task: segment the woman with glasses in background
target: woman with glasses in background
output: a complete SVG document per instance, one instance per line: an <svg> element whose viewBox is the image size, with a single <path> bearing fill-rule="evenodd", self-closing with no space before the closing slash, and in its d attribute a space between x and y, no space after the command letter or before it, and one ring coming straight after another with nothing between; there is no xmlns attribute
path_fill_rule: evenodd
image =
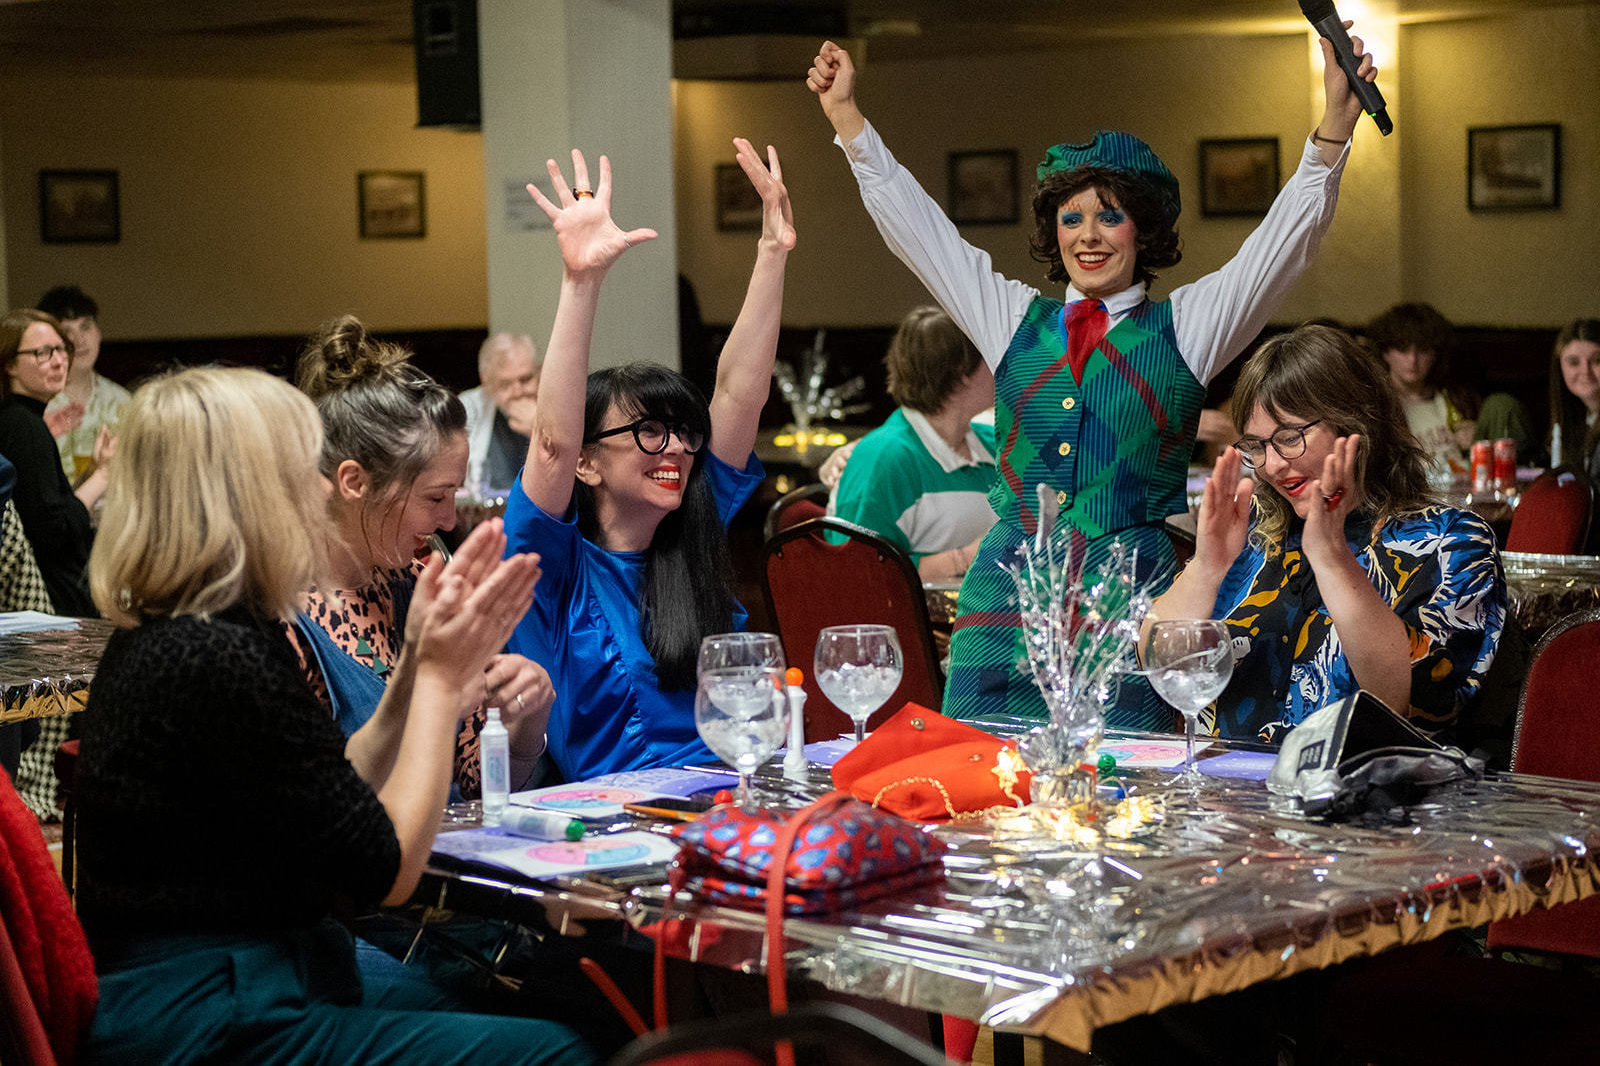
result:
<svg viewBox="0 0 1600 1066"><path fill-rule="evenodd" d="M1429 733L1448 732L1478 692L1497 649L1505 616L1505 586L1493 531L1471 512L1437 505L1428 498L1424 455L1411 433L1385 368L1344 331L1310 324L1266 342L1244 365L1233 398L1246 434L1220 457L1203 493L1194 558L1154 606L1151 618L1218 618L1229 624L1236 662L1231 683L1201 724L1222 737L1277 742L1310 712L1363 688Z"/></svg>
<svg viewBox="0 0 1600 1066"><path fill-rule="evenodd" d="M547 666L557 694L549 725L549 755L567 781L604 773L713 759L694 725L693 700L699 643L705 635L743 628L746 614L737 602L725 526L759 486L764 472L753 454L761 410L768 396L780 322L786 258L796 238L776 153L769 148L767 166L747 141L737 140L738 161L763 200L763 228L744 305L721 354L712 399L675 371L647 362L589 372L590 343L601 284L608 269L632 246L656 236L653 230L622 231L611 218L609 161L602 155L598 184L590 189L586 162L575 150L572 189L553 160L548 163L555 202L530 185L529 192L552 220L565 267L526 464L509 497L505 519L509 551L538 551L544 563L542 594L512 636L511 649Z"/></svg>
<svg viewBox="0 0 1600 1066"><path fill-rule="evenodd" d="M13 498L55 610L64 615L95 616L97 612L88 591L86 569L93 537L90 514L107 486L107 467L115 448L110 434L102 432L94 447L94 472L74 490L63 471L57 447L43 418L46 405L65 385L73 351L56 318L38 310L15 310L0 320L0 364L5 370L0 386L0 453L16 467L17 480Z"/></svg>

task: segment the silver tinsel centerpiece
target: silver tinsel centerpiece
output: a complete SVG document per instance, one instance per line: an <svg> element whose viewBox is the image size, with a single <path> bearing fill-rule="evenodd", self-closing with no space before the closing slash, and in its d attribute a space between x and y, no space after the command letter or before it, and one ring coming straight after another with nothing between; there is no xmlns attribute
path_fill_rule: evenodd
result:
<svg viewBox="0 0 1600 1066"><path fill-rule="evenodd" d="M1094 767L1104 730L1104 708L1113 697L1123 672L1136 667L1134 656L1142 624L1153 599L1136 581L1137 551L1127 551L1119 540L1110 546L1106 562L1097 572L1085 574L1083 553L1074 549L1071 528L1056 528L1058 509L1055 493L1042 484L1037 487L1040 517L1037 535L1017 547L1013 561L1000 564L1014 581L1026 652L1017 667L1031 675L1049 711L1049 721L1023 739L1019 751L1033 774L1033 801L1044 803L1081 803L1093 799Z"/></svg>

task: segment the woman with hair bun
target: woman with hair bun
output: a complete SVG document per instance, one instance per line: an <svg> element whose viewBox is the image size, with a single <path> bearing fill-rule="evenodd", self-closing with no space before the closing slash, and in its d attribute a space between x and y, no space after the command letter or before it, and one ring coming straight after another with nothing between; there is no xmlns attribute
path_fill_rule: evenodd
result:
<svg viewBox="0 0 1600 1066"><path fill-rule="evenodd" d="M1085 143L1055 145L1039 166L1031 247L1060 297L996 273L988 254L966 242L950 219L891 155L855 101L856 72L847 52L824 42L807 79L846 154L865 205L890 249L907 264L977 347L995 376L997 471L989 501L999 519L979 547L961 587L944 700L945 713L964 718L992 715L1046 716L1043 699L1027 672L1015 668L1025 653L1011 578L999 568L1038 529L1037 485L1054 492L1062 528L1090 582L1114 543L1136 553L1140 580L1163 582L1177 558L1164 519L1185 509L1185 482L1207 384L1256 335L1309 262L1332 218L1338 184L1361 107L1324 38L1324 116L1303 145L1299 166L1260 225L1229 264L1158 301L1147 296L1158 272L1179 263L1179 182L1148 145L1125 132L1101 132ZM1126 684L1107 721L1121 727L1169 729L1175 716L1144 683ZM1370 57L1361 57L1360 77L1375 77Z"/></svg>
<svg viewBox="0 0 1600 1066"><path fill-rule="evenodd" d="M347 315L327 323L307 342L297 364L296 385L315 402L324 430L320 469L334 487L329 503L333 532L325 584L315 587L295 626L310 682L347 736L356 736L384 700L407 700L413 677L406 651L413 644L406 617L421 565L417 558L430 533L455 526L455 495L466 479L468 452L465 409L456 395L413 366L406 348L373 338L357 318ZM553 691L546 670L521 655L499 654L491 659L482 681L459 694L466 722L459 735L455 778L460 796L474 797L480 788L477 738L486 721L485 706L498 705L511 740L512 787L519 790L535 783Z"/></svg>

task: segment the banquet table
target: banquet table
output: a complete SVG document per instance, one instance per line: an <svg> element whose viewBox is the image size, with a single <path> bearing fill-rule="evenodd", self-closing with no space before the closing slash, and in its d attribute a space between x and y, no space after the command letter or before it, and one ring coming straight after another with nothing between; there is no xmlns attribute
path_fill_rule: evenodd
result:
<svg viewBox="0 0 1600 1066"><path fill-rule="evenodd" d="M1070 1048L1086 1049L1096 1028L1146 1013L1441 936L1449 931L1589 897L1600 890L1600 785L1508 773L1444 788L1410 811L1408 824L1373 828L1308 820L1264 788L1262 754L1218 743L1201 763L1210 776L1198 793L1174 791L1169 770L1116 770L1129 799L1094 831L1033 807L934 828L949 845L945 885L880 900L843 914L787 920L784 963L792 973L840 993L979 1020L1001 1031L1041 1036ZM670 898L663 884L620 890L583 877L535 883L485 867L432 864L419 897L441 906L535 922L556 932L593 933L597 923L642 928L669 916L689 923L675 953L692 962L761 973L769 962L761 914Z"/></svg>
<svg viewBox="0 0 1600 1066"><path fill-rule="evenodd" d="M99 619L77 619L77 628L40 630L0 635L0 725L29 719L65 715L81 710L86 704L92 676L114 627L112 623Z"/></svg>
<svg viewBox="0 0 1600 1066"><path fill-rule="evenodd" d="M1530 639L1535 639L1563 617L1577 612L1600 608L1600 556L1556 555L1502 552L1502 561L1507 585L1508 603Z"/></svg>

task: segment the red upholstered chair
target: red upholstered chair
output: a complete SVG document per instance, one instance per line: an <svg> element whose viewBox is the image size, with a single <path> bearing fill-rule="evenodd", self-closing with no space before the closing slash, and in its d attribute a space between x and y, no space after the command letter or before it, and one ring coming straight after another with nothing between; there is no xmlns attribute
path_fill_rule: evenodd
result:
<svg viewBox="0 0 1600 1066"><path fill-rule="evenodd" d="M1507 551L1548 554L1572 554L1581 552L1588 536L1593 510L1592 487L1584 474L1567 467L1561 467L1542 474L1524 490L1514 512L1505 545Z"/></svg>
<svg viewBox="0 0 1600 1066"><path fill-rule="evenodd" d="M853 729L850 718L823 697L811 674L817 636L823 628L834 625L872 623L894 626L902 648L904 668L901 686L868 723L869 729L911 701L933 708L941 707L944 681L920 578L906 553L877 534L833 517L807 520L769 539L764 550L763 581L767 604L791 664L804 671L806 741L832 739ZM822 532L831 531L849 538L843 545L828 544Z"/></svg>
<svg viewBox="0 0 1600 1066"><path fill-rule="evenodd" d="M0 772L0 1062L39 1066L71 1063L91 1021L96 1001L96 978L88 945L36 821L5 775Z"/></svg>
<svg viewBox="0 0 1600 1066"><path fill-rule="evenodd" d="M1512 755L1512 770L1517 772L1600 782L1600 713L1594 697L1595 664L1600 662L1600 610L1590 610L1564 618L1549 630L1536 646L1521 700ZM1488 939L1491 949L1524 948L1600 957L1600 901L1597 897L1489 924Z"/></svg>
<svg viewBox="0 0 1600 1066"><path fill-rule="evenodd" d="M764 539L769 540L775 535L809 519L823 517L826 513L830 489L818 482L799 487L785 494L775 501L769 509L764 524Z"/></svg>

